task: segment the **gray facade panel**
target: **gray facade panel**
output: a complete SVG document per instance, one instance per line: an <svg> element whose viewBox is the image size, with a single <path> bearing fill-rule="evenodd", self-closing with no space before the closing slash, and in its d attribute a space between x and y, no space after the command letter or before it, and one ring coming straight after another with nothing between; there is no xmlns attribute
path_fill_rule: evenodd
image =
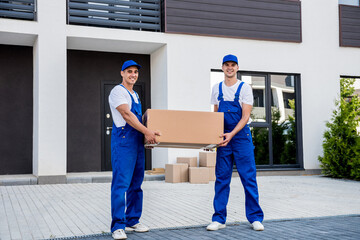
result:
<svg viewBox="0 0 360 240"><path fill-rule="evenodd" d="M160 31L161 27L160 21L161 15L160 6L160 0L148 1L129 1L107 0L95 0L91 1L83 0L68 0L68 23L73 24L87 25L92 26L113 27L136 30L141 30Z"/></svg>
<svg viewBox="0 0 360 240"><path fill-rule="evenodd" d="M217 0L165 0L165 16L164 18L165 32L181 33L222 36L255 39L272 40L296 42L301 42L301 3L297 1L277 0L255 0L251 1L241 0L225 0L221 1Z"/></svg>
<svg viewBox="0 0 360 240"><path fill-rule="evenodd" d="M231 14L219 12L213 12L210 17L209 12L193 10L185 9L181 9L167 8L167 16L169 17L173 16L187 18L209 19L213 20L214 18L220 20L232 22L246 23L269 24L283 26L288 26L297 27L300 23L300 19L292 19L278 18L259 16L244 15L236 14Z"/></svg>
<svg viewBox="0 0 360 240"><path fill-rule="evenodd" d="M265 38L263 33L258 31L253 31L239 30L235 32L233 29L226 29L222 28L224 29L218 29L216 35L220 36L234 37L250 39L257 39L264 40ZM208 33L214 28L210 27L188 26L173 26L173 28L174 32L205 35L214 35L216 34L212 34ZM272 33L268 33L266 36L266 40L283 41L287 41L291 42L296 40L293 39L297 39L301 36L298 34Z"/></svg>
<svg viewBox="0 0 360 240"><path fill-rule="evenodd" d="M343 24L342 27L342 29L344 33L348 32L355 33L359 33L360 31L360 25L347 25ZM360 20L359 21L360 23Z"/></svg>
<svg viewBox="0 0 360 240"><path fill-rule="evenodd" d="M360 47L360 39L355 39L357 40L351 39L344 39L343 42L343 46L349 46L356 47Z"/></svg>
<svg viewBox="0 0 360 240"><path fill-rule="evenodd" d="M12 0L10 1L0 1L0 18L4 17L5 18L10 18L26 20L35 20L36 16L36 1L34 0Z"/></svg>
<svg viewBox="0 0 360 240"><path fill-rule="evenodd" d="M340 46L355 47L360 47L360 7L356 6L351 6L339 5L339 14L340 20L339 18L340 28Z"/></svg>
<svg viewBox="0 0 360 240"><path fill-rule="evenodd" d="M210 19L192 19L172 16L167 19L167 23L176 25L181 20L182 25L189 26L197 26L201 27L210 26L213 28L221 28L225 25L227 29L233 29L237 31L240 30L254 31L256 29L257 32L262 31L269 31L279 33L292 33L297 34L298 30L290 26L286 26L268 25L253 23L248 23L242 22L244 23L226 21L220 20L214 21Z"/></svg>

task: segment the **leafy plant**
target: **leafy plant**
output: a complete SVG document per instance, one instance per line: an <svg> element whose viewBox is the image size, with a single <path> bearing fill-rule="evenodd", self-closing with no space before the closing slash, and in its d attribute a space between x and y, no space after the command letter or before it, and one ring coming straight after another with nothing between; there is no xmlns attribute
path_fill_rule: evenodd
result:
<svg viewBox="0 0 360 240"><path fill-rule="evenodd" d="M340 80L340 99L335 101L336 108L334 111L330 121L326 123L327 129L324 134L323 149L323 156L319 156L318 159L320 161L323 174L336 178L346 178L360 180L360 136L357 131L360 121L360 100L358 95L354 94L355 90L353 86L355 79L344 78Z"/></svg>

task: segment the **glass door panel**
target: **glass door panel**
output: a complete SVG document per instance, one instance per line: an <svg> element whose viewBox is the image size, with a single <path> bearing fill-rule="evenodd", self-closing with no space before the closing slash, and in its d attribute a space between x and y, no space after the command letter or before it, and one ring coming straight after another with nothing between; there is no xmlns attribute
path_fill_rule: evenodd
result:
<svg viewBox="0 0 360 240"><path fill-rule="evenodd" d="M271 113L272 135L273 164L296 164L296 136L295 101L295 76L291 75L271 75Z"/></svg>
<svg viewBox="0 0 360 240"><path fill-rule="evenodd" d="M266 114L265 103L266 101L265 83L266 76L257 76L245 75L241 75L241 80L247 83L252 87L253 91L254 102L253 107L251 114L251 118L252 122L266 122Z"/></svg>
<svg viewBox="0 0 360 240"><path fill-rule="evenodd" d="M251 131L253 140L253 143L255 147L254 149L255 161L256 165L269 165L269 130L268 128L256 127L251 127Z"/></svg>

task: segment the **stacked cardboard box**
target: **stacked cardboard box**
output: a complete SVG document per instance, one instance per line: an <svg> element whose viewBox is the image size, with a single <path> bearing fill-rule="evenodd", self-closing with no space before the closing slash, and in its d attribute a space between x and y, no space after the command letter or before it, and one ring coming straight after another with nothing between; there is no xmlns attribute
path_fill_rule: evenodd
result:
<svg viewBox="0 0 360 240"><path fill-rule="evenodd" d="M184 163L188 164L189 167L197 167L197 157L177 157L177 163Z"/></svg>
<svg viewBox="0 0 360 240"><path fill-rule="evenodd" d="M211 181L215 181L216 180L215 167L208 167L209 173L209 180Z"/></svg>
<svg viewBox="0 0 360 240"><path fill-rule="evenodd" d="M197 157L177 157L177 163L173 164L166 164L165 171L165 182L171 183L175 183L186 182L188 181L193 184L200 184L209 183L209 180L212 181L216 180L215 172L216 156L216 152L199 152L199 167L197 167Z"/></svg>
<svg viewBox="0 0 360 240"><path fill-rule="evenodd" d="M166 164L165 167L165 182L172 183L188 182L189 181L188 168L188 164L182 163L177 163L173 164Z"/></svg>
<svg viewBox="0 0 360 240"><path fill-rule="evenodd" d="M215 171L216 159L216 152L199 152L199 166L202 167L206 167L209 172L209 180L211 181L215 181L216 179Z"/></svg>
<svg viewBox="0 0 360 240"><path fill-rule="evenodd" d="M189 168L189 182L193 184L199 184L208 183L209 181L209 172L207 168L198 168L197 159L197 157L178 157L177 160L178 163L183 163L188 164Z"/></svg>
<svg viewBox="0 0 360 240"><path fill-rule="evenodd" d="M208 168L204 167L190 167L189 170L189 182L192 184L205 184L209 183L209 172Z"/></svg>

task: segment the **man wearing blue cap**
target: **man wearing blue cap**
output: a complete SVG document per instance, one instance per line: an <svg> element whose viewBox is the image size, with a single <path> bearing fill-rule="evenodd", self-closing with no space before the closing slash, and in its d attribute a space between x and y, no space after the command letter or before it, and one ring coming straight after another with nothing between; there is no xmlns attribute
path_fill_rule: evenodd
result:
<svg viewBox="0 0 360 240"><path fill-rule="evenodd" d="M139 69L142 67L133 60L128 60L122 65L121 74L123 80L121 84L114 87L109 96L109 103L113 119L113 124L111 140L111 159L113 172L111 190L111 205L112 221L111 225L112 237L115 239L127 239L125 231L148 232L149 228L139 222L142 210L143 195L141 185L143 181L144 175L145 154L144 153L144 136L147 143L155 144L155 136L160 134L147 129L142 123L142 110L140 100L138 95L133 89L139 75Z"/></svg>
<svg viewBox="0 0 360 240"><path fill-rule="evenodd" d="M234 161L245 191L245 203L246 217L251 224L254 230L261 231L265 229L262 224L263 218L263 212L259 204L258 190L256 179L256 168L254 156L254 148L251 133L248 124L253 103L253 93L250 85L237 79L237 72L239 69L237 56L231 55L226 55L223 59L222 68L225 77L224 81L217 84L212 88L211 102L214 106L214 112L224 112L224 133L222 136L224 139L217 149L216 173L215 192L213 205L215 211L212 218L212 223L207 226L207 230L213 231L225 228L226 217L227 213L226 208L228 201L230 190L230 183L232 175Z"/></svg>

